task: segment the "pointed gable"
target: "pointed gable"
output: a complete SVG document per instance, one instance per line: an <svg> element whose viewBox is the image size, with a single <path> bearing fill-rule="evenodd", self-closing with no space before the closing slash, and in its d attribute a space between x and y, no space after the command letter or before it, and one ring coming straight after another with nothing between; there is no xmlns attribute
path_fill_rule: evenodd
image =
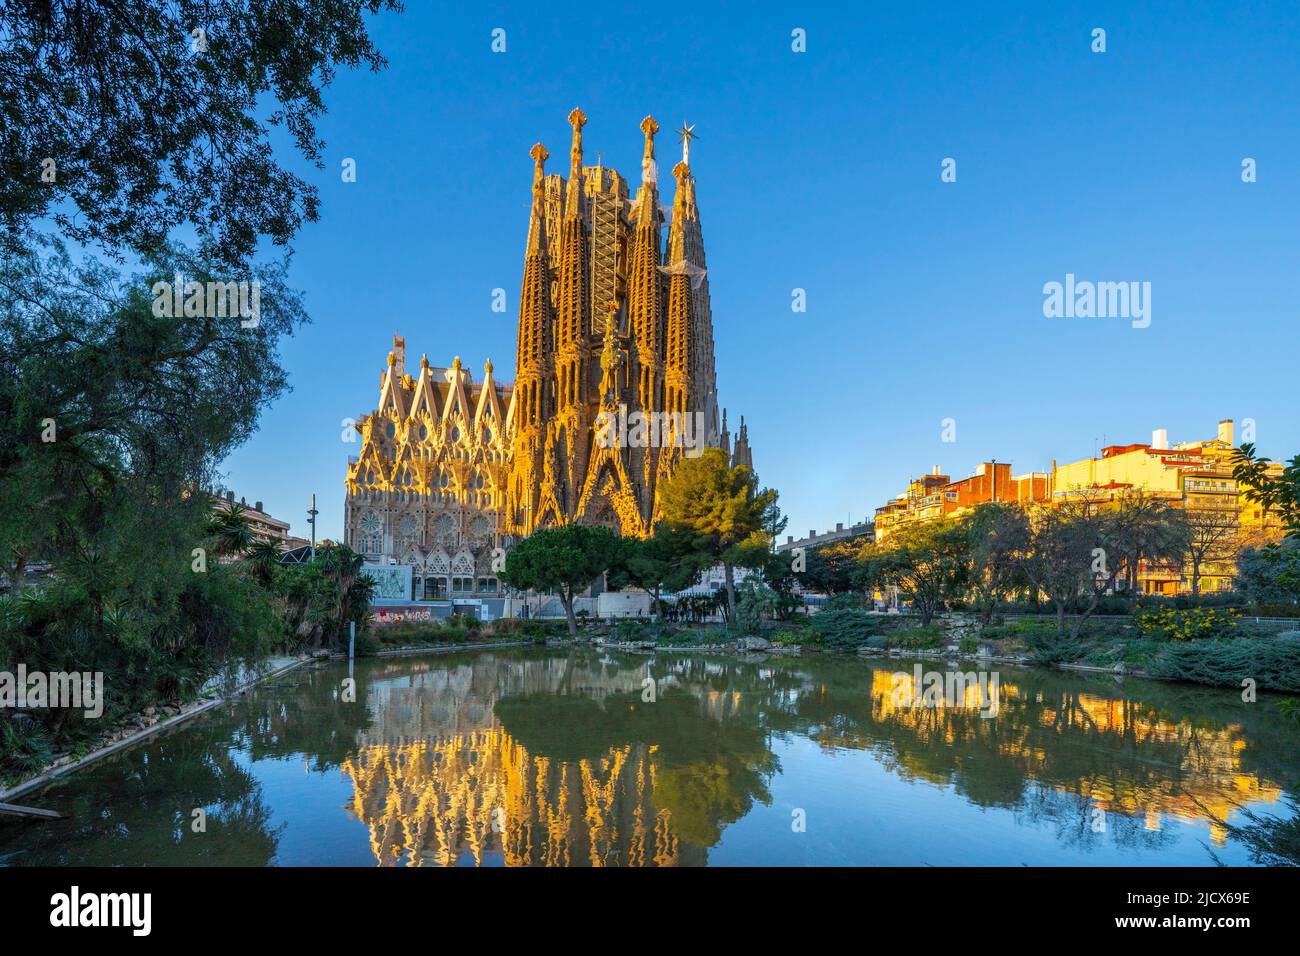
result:
<svg viewBox="0 0 1300 956"><path fill-rule="evenodd" d="M408 412L408 405L407 396L402 387L401 376L395 369L393 356L390 352L389 359L389 367L382 380L379 408L380 413L392 411L398 420L406 419Z"/></svg>
<svg viewBox="0 0 1300 956"><path fill-rule="evenodd" d="M442 420L449 425L454 423L459 426L462 432L467 431L471 411L466 388L466 380L470 378L469 373L462 368L459 355L453 361L452 367L445 371L446 384Z"/></svg>
<svg viewBox="0 0 1300 956"><path fill-rule="evenodd" d="M416 383L415 389L409 412L411 417L419 417L426 416L432 421L437 421L441 414L439 399L432 372L426 356L422 356L419 377Z"/></svg>

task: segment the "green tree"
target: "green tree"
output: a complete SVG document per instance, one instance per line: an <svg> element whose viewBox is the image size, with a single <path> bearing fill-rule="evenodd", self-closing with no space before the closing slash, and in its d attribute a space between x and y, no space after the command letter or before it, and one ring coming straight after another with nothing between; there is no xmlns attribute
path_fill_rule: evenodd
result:
<svg viewBox="0 0 1300 956"><path fill-rule="evenodd" d="M47 242L21 251L0 252L0 496L7 506L0 522L0 554L58 564L86 547L110 525L118 526L133 514L142 522L135 542L124 529L118 541L125 547L186 535L185 552L201 543L202 531L192 526L208 519L208 499L194 490L212 482L214 466L255 430L258 413L288 388L278 360L277 343L306 320L298 294L285 287L283 265L262 267L254 273L264 290L259 324L252 328L232 319L155 315L148 289L177 263L199 279L212 276L208 264L176 249L127 282L89 258L75 264L60 244ZM186 528L167 527L173 518Z"/></svg>
<svg viewBox="0 0 1300 956"><path fill-rule="evenodd" d="M805 554L805 570L798 574L800 583L806 590L829 595L846 594L855 590L858 572L861 566L863 547L871 543L868 536L860 536L808 549Z"/></svg>
<svg viewBox="0 0 1300 956"><path fill-rule="evenodd" d="M1240 525L1234 502L1234 510L1204 509L1189 509L1180 513L1179 517L1185 528L1186 554L1191 570L1192 599L1200 596L1200 582L1204 568L1212 563L1230 561L1239 545Z"/></svg>
<svg viewBox="0 0 1300 956"><path fill-rule="evenodd" d="M391 0L13 0L0 7L0 222L9 236L20 236L31 222L49 217L62 234L80 243L156 253L172 226L192 226L208 259L243 264L261 237L285 245L304 222L317 219L317 187L277 163L268 141L272 127L283 129L301 155L323 170L324 145L315 126L325 109L322 93L340 67L380 69L386 65L367 34L366 15L402 7Z"/></svg>
<svg viewBox="0 0 1300 956"><path fill-rule="evenodd" d="M1248 500L1262 505L1266 512L1278 514L1289 537L1300 538L1300 455L1294 456L1278 474L1273 474L1272 463L1267 459L1257 455L1254 443L1245 443L1237 449L1234 458L1234 477L1240 487L1244 489Z"/></svg>
<svg viewBox="0 0 1300 956"><path fill-rule="evenodd" d="M1111 585L1123 580L1132 604L1136 604L1140 592L1138 585L1141 563L1146 562L1149 566L1166 568L1181 574L1188 554L1192 533L1184 511L1173 504L1168 498L1138 489L1127 492L1114 501L1099 504L1107 562L1121 564L1121 573Z"/></svg>
<svg viewBox="0 0 1300 956"><path fill-rule="evenodd" d="M248 552L255 540L246 512L246 506L239 502L231 502L225 505L214 504L207 530L212 539L215 555L226 557L239 557Z"/></svg>
<svg viewBox="0 0 1300 956"><path fill-rule="evenodd" d="M1286 538L1280 542L1272 543L1260 548L1245 548L1238 554L1235 586L1255 605L1300 603L1300 539Z"/></svg>
<svg viewBox="0 0 1300 956"><path fill-rule="evenodd" d="M261 588L268 589L272 587L282 554L279 541L267 539L257 539L247 548L244 564L250 576Z"/></svg>
<svg viewBox="0 0 1300 956"><path fill-rule="evenodd" d="M1014 503L988 503L979 506L962 519L971 563L970 583L984 624L990 621L999 601L1023 580L1019 558L1029 545L1029 523L1024 509Z"/></svg>
<svg viewBox="0 0 1300 956"><path fill-rule="evenodd" d="M892 534L882 546L863 550L864 561L859 580L867 587L896 587L921 617L923 626L928 625L946 600L963 594L969 579L969 553L966 531L960 524L949 518L908 524Z"/></svg>
<svg viewBox="0 0 1300 956"><path fill-rule="evenodd" d="M777 616L781 609L781 598L777 591L770 587L760 577L752 576L742 583L739 588L740 595L737 605L737 625L741 632L747 634L757 634L764 619Z"/></svg>
<svg viewBox="0 0 1300 956"><path fill-rule="evenodd" d="M659 489L660 522L673 533L679 552L684 559L713 565L722 564L725 576L726 616L729 625L736 621L735 567L761 567L774 539L786 525L777 505L778 493L772 489L759 489L757 473L743 465L731 466L721 449L706 449L697 457L684 459L673 474Z"/></svg>
<svg viewBox="0 0 1300 956"><path fill-rule="evenodd" d="M557 593L564 607L570 635L577 634L577 623L573 608L574 598L606 570L619 567L624 558L623 540L608 528L569 524L561 527L538 530L508 551L502 580L515 589Z"/></svg>
<svg viewBox="0 0 1300 956"><path fill-rule="evenodd" d="M765 561L760 568L763 580L776 595L775 615L782 620L789 620L806 605L798 588L800 583L799 576L792 568L793 556L789 551L772 551L767 553Z"/></svg>
<svg viewBox="0 0 1300 956"><path fill-rule="evenodd" d="M661 591L675 592L687 589L696 581L702 568L695 562L682 560L683 545L674 539L677 533L661 525L649 539L622 538L622 554L618 567L611 571L608 579L611 587L617 589L630 585L644 589L652 595L654 608L659 608Z"/></svg>
<svg viewBox="0 0 1300 956"><path fill-rule="evenodd" d="M1057 640L1066 640L1066 615L1077 612L1069 637L1070 642L1076 640L1083 624L1094 611L1102 595L1113 589L1116 581L1125 570L1124 549L1134 538L1124 536L1114 513L1100 497L1076 496L1035 510L1031 515L1029 547L1021 555L1020 566L1031 584L1051 601L1056 614Z"/></svg>

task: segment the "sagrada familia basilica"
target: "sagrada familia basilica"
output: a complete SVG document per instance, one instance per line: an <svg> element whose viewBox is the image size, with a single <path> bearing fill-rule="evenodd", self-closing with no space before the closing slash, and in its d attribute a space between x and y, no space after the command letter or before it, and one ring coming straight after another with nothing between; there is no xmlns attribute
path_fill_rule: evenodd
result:
<svg viewBox="0 0 1300 956"><path fill-rule="evenodd" d="M515 381L496 381L490 359L479 382L457 357L446 369L421 358L418 369L407 371L404 338L396 337L381 379L378 408L359 422L361 453L349 462L346 480L345 541L372 562L412 565L418 598L497 591L491 554L536 529L571 522L606 525L625 535L647 536L658 516L657 490L681 459L706 447L721 447L736 463L753 465L743 418L734 445L717 401L711 308L701 226L688 153L694 128L684 126L667 237L654 148L659 126L651 116L640 124L644 139L640 187L630 202L628 182L613 168L583 163L583 112L571 111L572 137L568 177L545 173L547 149L534 145L532 199L519 308Z"/></svg>

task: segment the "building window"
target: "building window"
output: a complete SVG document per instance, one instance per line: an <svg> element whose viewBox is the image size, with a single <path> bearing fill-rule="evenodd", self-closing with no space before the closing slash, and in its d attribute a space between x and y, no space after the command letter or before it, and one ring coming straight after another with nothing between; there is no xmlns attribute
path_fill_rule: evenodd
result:
<svg viewBox="0 0 1300 956"><path fill-rule="evenodd" d="M454 577L452 580L452 589L454 593L470 593L473 589L473 579L469 577Z"/></svg>
<svg viewBox="0 0 1300 956"><path fill-rule="evenodd" d="M498 588L497 578L493 577L478 578L478 588L479 592L496 592Z"/></svg>

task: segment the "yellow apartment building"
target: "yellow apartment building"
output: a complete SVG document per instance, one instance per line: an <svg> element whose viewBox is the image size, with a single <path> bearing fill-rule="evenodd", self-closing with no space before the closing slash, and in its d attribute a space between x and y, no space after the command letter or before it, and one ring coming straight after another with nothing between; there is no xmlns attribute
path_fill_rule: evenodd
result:
<svg viewBox="0 0 1300 956"><path fill-rule="evenodd" d="M1215 438L1169 445L1166 429L1154 430L1150 443L1104 447L1100 456L1061 465L1052 463L1052 496L1054 501L1076 494L1111 493L1114 497L1137 490L1168 498L1175 506L1209 515L1218 515L1234 526L1216 558L1201 566L1201 592L1231 589L1236 566L1229 556L1246 544L1258 545L1281 536L1281 527L1277 515L1266 515L1261 506L1248 500L1233 477L1234 421L1220 420ZM1145 593L1172 594L1191 592L1192 572L1190 563L1184 568L1151 567L1139 568L1139 585ZM1269 471L1280 475L1283 466L1274 462Z"/></svg>
<svg viewBox="0 0 1300 956"><path fill-rule="evenodd" d="M1259 545L1281 537L1282 531L1277 515L1266 515L1258 504L1249 502L1233 477L1234 421L1221 419L1214 438L1169 445L1166 429L1155 429L1150 442L1102 447L1100 456L1062 464L1053 461L1050 472L1012 476L1010 464L985 461L973 476L954 482L936 466L930 474L910 480L905 492L875 510L875 541L882 544L906 524L959 515L990 501L1059 502L1078 495L1115 499L1136 491L1167 498L1173 506L1193 510L1229 525L1226 540L1201 567L1200 589L1203 593L1231 589L1236 570L1232 555L1244 545ZM1190 562L1185 567L1150 565L1139 567L1138 585L1144 593L1172 595L1192 591L1192 570ZM1280 474L1283 466L1273 462L1269 473Z"/></svg>

